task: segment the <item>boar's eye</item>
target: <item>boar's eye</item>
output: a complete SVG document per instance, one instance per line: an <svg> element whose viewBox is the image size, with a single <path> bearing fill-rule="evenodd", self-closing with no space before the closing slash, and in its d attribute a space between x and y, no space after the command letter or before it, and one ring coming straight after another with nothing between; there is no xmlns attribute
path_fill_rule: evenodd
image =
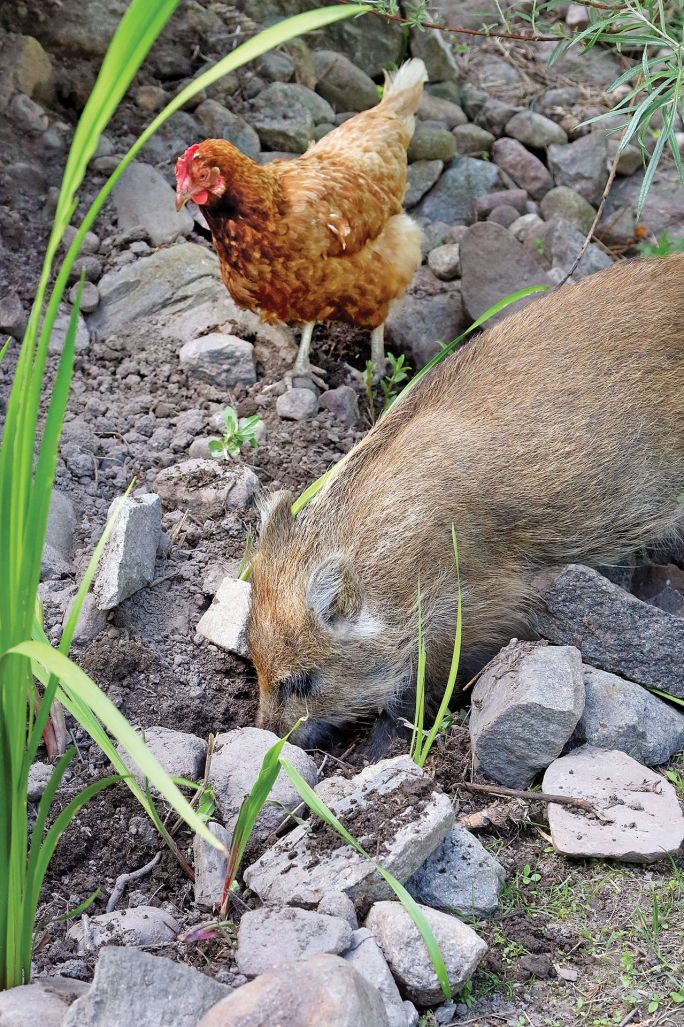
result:
<svg viewBox="0 0 684 1027"><path fill-rule="evenodd" d="M305 698L314 694L317 690L317 683L314 674L302 671L298 671L279 681L279 687L282 698L286 699L294 697Z"/></svg>

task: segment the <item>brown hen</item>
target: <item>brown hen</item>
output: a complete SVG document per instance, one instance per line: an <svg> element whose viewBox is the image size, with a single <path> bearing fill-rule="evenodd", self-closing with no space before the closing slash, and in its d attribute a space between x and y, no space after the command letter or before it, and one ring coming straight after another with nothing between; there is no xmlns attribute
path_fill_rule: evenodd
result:
<svg viewBox="0 0 684 1027"><path fill-rule="evenodd" d="M225 140L210 139L190 147L176 162L177 209L191 199L203 209L219 259L223 281L238 304L258 313L264 321L304 325L293 373L314 375L308 353L315 322L337 320L372 329L371 354L377 370L384 363L383 326L392 302L403 294L421 260L419 227L401 210L407 175L407 151L414 129L414 117L427 76L423 62L415 59L406 62L395 75L387 75L383 98L377 106L344 122L297 159L260 166Z"/></svg>

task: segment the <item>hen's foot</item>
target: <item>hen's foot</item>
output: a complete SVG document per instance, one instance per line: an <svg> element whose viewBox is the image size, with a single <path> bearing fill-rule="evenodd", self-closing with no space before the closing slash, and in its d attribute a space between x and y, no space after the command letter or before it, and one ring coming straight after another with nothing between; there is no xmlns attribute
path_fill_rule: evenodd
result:
<svg viewBox="0 0 684 1027"><path fill-rule="evenodd" d="M328 385L325 381L324 376L326 372L322 369L312 364L308 361L305 362L297 360L289 372L284 375L284 381L288 389L295 387L293 383L295 379L300 377L307 378L313 382L316 386L324 391L328 389Z"/></svg>

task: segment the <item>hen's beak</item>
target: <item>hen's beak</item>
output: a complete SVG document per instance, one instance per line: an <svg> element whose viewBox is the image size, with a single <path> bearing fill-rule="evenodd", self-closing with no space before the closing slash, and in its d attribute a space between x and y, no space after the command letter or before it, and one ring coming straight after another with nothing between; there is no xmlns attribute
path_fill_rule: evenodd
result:
<svg viewBox="0 0 684 1027"><path fill-rule="evenodd" d="M192 200L192 196L190 192L186 192L178 191L176 195L176 202L175 204L177 212L180 212L188 201Z"/></svg>

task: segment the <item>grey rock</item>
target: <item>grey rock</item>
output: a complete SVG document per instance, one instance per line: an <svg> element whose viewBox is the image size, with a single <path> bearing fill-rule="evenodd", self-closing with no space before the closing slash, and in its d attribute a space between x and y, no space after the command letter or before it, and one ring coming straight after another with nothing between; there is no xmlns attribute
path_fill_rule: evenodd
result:
<svg viewBox="0 0 684 1027"><path fill-rule="evenodd" d="M429 80L433 82L454 81L459 78L459 68L453 51L445 34L435 29L416 29L411 30L410 47L411 55L424 61L427 71ZM413 0L406 0L402 6L406 17L412 11L418 9L418 4Z"/></svg>
<svg viewBox="0 0 684 1027"><path fill-rule="evenodd" d="M460 106L454 102L432 94L424 92L417 112L418 118L424 121L431 121L443 124L450 129L466 123L467 119L465 114Z"/></svg>
<svg viewBox="0 0 684 1027"><path fill-rule="evenodd" d="M542 285L550 286L550 280L539 267L534 257L503 227L491 222L481 222L470 227L461 241L460 248L463 301L466 309L472 318L477 318L495 303L512 293L524 288ZM535 301L537 294L533 294L510 305L487 322L490 326Z"/></svg>
<svg viewBox="0 0 684 1027"><path fill-rule="evenodd" d="M564 277L569 273L584 244L585 236L570 223L561 218L553 217L542 234L545 256L552 266L561 270ZM590 243L571 279L576 281L611 266L613 262L601 247L594 243Z"/></svg>
<svg viewBox="0 0 684 1027"><path fill-rule="evenodd" d="M88 314L93 313L99 304L99 292L96 285L91 282L84 282L81 292L80 307L81 313ZM72 305L75 304L79 290L79 285L75 284L71 289L69 293L69 301Z"/></svg>
<svg viewBox="0 0 684 1027"><path fill-rule="evenodd" d="M270 51L258 58L255 62L255 70L262 77L268 81L275 82L287 82L291 80L295 73L295 64L291 57L287 54L281 51Z"/></svg>
<svg viewBox="0 0 684 1027"><path fill-rule="evenodd" d="M446 344L454 340L465 325L463 306L460 290L454 285L441 282L428 268L420 268L415 274L408 293L392 309L386 323L389 341L399 350L410 353L415 367L422 367Z"/></svg>
<svg viewBox="0 0 684 1027"><path fill-rule="evenodd" d="M512 236L524 245L533 244L538 239L543 242L542 238L545 222L536 214L524 214L507 227Z"/></svg>
<svg viewBox="0 0 684 1027"><path fill-rule="evenodd" d="M147 160L156 165L165 164L172 168L176 159L191 145L201 137L202 131L196 120L189 112L181 110L172 115L154 134L144 147L142 152ZM100 159L112 161L111 157ZM115 169L111 167L107 170L111 171Z"/></svg>
<svg viewBox="0 0 684 1027"><path fill-rule="evenodd" d="M557 851L569 856L610 858L628 862L652 863L676 854L684 840L684 818L673 786L663 777L621 752L586 745L555 761L544 774L543 790L552 794L564 794L588 800L602 813L603 819L589 815L584 811L552 803L547 806L552 842Z"/></svg>
<svg viewBox="0 0 684 1027"><path fill-rule="evenodd" d="M27 797L30 802L37 802L44 792L52 776L54 768L52 765L40 762L35 762L29 767Z"/></svg>
<svg viewBox="0 0 684 1027"><path fill-rule="evenodd" d="M138 1027L158 1027L162 1024L171 1024L175 1027L195 1027L199 1017L223 998L231 993L231 989L189 966L167 958L125 947L106 946L100 952L91 989L72 1006L63 1027L121 1027L128 1024Z"/></svg>
<svg viewBox="0 0 684 1027"><path fill-rule="evenodd" d="M638 147L630 143L621 152L617 162L616 173L623 176L630 176L644 166L644 159ZM611 164L617 153L620 142L619 138L614 136L607 136L608 158Z"/></svg>
<svg viewBox="0 0 684 1027"><path fill-rule="evenodd" d="M137 907L106 913L91 917L84 915L67 930L67 937L76 942L79 955L110 944L128 946L161 947L173 942L180 929L180 925L172 915L161 908L150 906Z"/></svg>
<svg viewBox="0 0 684 1027"><path fill-rule="evenodd" d="M232 833L242 802L254 785L260 771L263 759L269 749L279 740L272 732L253 727L246 727L217 735L215 750L211 763L209 779L215 791L217 803L228 831ZM286 774L281 770L269 795L269 800L256 819L253 838L264 838L283 821L285 811L294 809L302 801ZM312 758L300 748L288 742L283 748L282 755L289 760L308 784L313 787L317 780L317 768Z"/></svg>
<svg viewBox="0 0 684 1027"><path fill-rule="evenodd" d="M96 638L107 626L108 621L107 612L99 609L91 592L85 596L76 624L73 640L76 644L83 644ZM63 626L64 628L71 610L70 603L65 612Z"/></svg>
<svg viewBox="0 0 684 1027"><path fill-rule="evenodd" d="M541 212L545 220L550 220L554 217L559 217L573 224L585 235L591 228L596 212L589 202L577 192L567 186L558 186L548 191L541 201Z"/></svg>
<svg viewBox="0 0 684 1027"><path fill-rule="evenodd" d="M193 840L194 870L195 874L194 891L195 906L211 911L219 907L222 900L227 868L227 855L214 847L196 833ZM230 843L230 833L221 825L213 821L206 824L209 830L227 849Z"/></svg>
<svg viewBox="0 0 684 1027"><path fill-rule="evenodd" d="M417 215L430 221L443 221L449 224L472 224L476 219L473 207L474 200L501 185L499 169L490 162L462 156L453 160L433 187L414 210Z"/></svg>
<svg viewBox="0 0 684 1027"><path fill-rule="evenodd" d="M684 192L678 179L676 169L665 166L659 169L652 182L642 210L639 216L639 223L648 226L650 232L658 238L664 232L671 238L684 239ZM615 238L628 239L644 177L644 172L637 172L631 176L616 179L609 194L601 224L601 229L607 228ZM622 231L617 232L616 217L622 221Z"/></svg>
<svg viewBox="0 0 684 1027"><path fill-rule="evenodd" d="M266 903L315 907L331 888L344 892L359 906L392 894L387 884L376 873L367 860L348 845L322 851L301 825L278 842L245 871L245 884ZM422 804L405 807L405 813L388 821L389 836L385 842L381 864L402 882L407 880L444 838L453 823L453 809L447 796L430 790ZM329 802L332 811L344 822L350 812L370 808L379 817L382 806L393 795L398 802L406 789L420 787L426 776L407 756L400 756L368 767L352 779L353 790ZM372 844L372 839L358 836L360 844Z"/></svg>
<svg viewBox="0 0 684 1027"><path fill-rule="evenodd" d="M143 738L147 748L166 772L173 776L183 777L189 780L196 781L202 777L207 751L207 744L205 740L193 734L174 730L159 726L152 726L138 732ZM118 745L117 750L122 760L140 784L144 784L144 776L133 759L128 754L123 746Z"/></svg>
<svg viewBox="0 0 684 1027"><path fill-rule="evenodd" d="M456 153L456 145L453 135L448 130L432 126L418 121L408 151L408 162L421 161L431 161L435 160L446 161L450 160Z"/></svg>
<svg viewBox="0 0 684 1027"><path fill-rule="evenodd" d="M65 304L61 304L54 322L48 346L49 355L59 355L63 350L72 312ZM76 353L82 353L88 349L90 342L90 334L83 317L78 313L76 332L74 345Z"/></svg>
<svg viewBox="0 0 684 1027"><path fill-rule="evenodd" d="M137 260L134 264L106 273L99 283L101 302L96 312L89 319L89 325L102 336L117 333L130 322L163 312L167 318L185 313L189 332L183 341L188 341L201 332L197 327L198 312L211 304L211 316L218 318L210 323L212 327L224 321L220 315L233 309L219 276L218 262L213 253L198 244L183 243ZM184 334L184 320L177 317L179 338ZM177 329L174 323L169 330L175 334Z"/></svg>
<svg viewBox="0 0 684 1027"><path fill-rule="evenodd" d="M313 1023L333 1027L389 1027L382 1000L378 992L351 966L337 955L320 954L307 960L283 963L240 987L203 1016L197 1027L274 1027L274 1017L288 1027L310 1027Z"/></svg>
<svg viewBox="0 0 684 1027"><path fill-rule="evenodd" d="M495 135L496 137L503 136L504 132L505 126L514 114L521 109L515 105L505 101L494 98L488 98L476 119L478 124Z"/></svg>
<svg viewBox="0 0 684 1027"><path fill-rule="evenodd" d="M533 199L540 199L553 186L553 181L549 172L545 165L519 142L515 139L503 138L496 140L492 148L492 154L495 164L508 174L516 184L527 191Z"/></svg>
<svg viewBox="0 0 684 1027"><path fill-rule="evenodd" d="M553 64L554 72L559 76L567 77L574 81L581 83L583 87L596 86L600 90L607 90L623 71L623 65L619 54L612 49L595 47L585 54L573 47ZM535 56L543 62L547 62L557 48L557 44L553 42L542 42L535 46ZM585 55L588 59L584 60Z"/></svg>
<svg viewBox="0 0 684 1027"><path fill-rule="evenodd" d="M501 225L506 228L513 224L519 219L520 215L519 211L514 207L508 204L501 204L493 209L488 215L487 220Z"/></svg>
<svg viewBox="0 0 684 1027"><path fill-rule="evenodd" d="M366 926L378 940L390 968L404 995L420 1005L433 1005L444 996L420 932L400 902L383 901L373 904L366 921ZM487 950L487 945L470 927L448 914L423 906L421 910L433 932L443 957L450 986L455 990L471 978Z"/></svg>
<svg viewBox="0 0 684 1027"><path fill-rule="evenodd" d="M379 102L374 80L342 54L329 50L316 50L312 55L317 79L316 90L337 112L362 111L374 106Z"/></svg>
<svg viewBox="0 0 684 1027"><path fill-rule="evenodd" d="M161 503L158 495L151 493L140 496L130 496L113 502L109 511L110 518L120 501L118 514L106 544L93 585L93 593L99 610L112 609L138 590L150 584L154 578L156 554L161 533Z"/></svg>
<svg viewBox="0 0 684 1027"><path fill-rule="evenodd" d="M167 94L165 90L159 86L149 84L138 87L135 92L135 104L142 110L148 113L153 113L161 109L167 101Z"/></svg>
<svg viewBox="0 0 684 1027"><path fill-rule="evenodd" d="M102 263L95 255L87 254L78 258L75 262L69 275L69 281L78 282L82 274L87 282L96 282L101 277L102 271Z"/></svg>
<svg viewBox="0 0 684 1027"><path fill-rule="evenodd" d="M315 416L318 410L318 398L309 388L292 388L277 398L276 405L277 414L284 420L304 420Z"/></svg>
<svg viewBox="0 0 684 1027"><path fill-rule="evenodd" d="M19 130L30 134L37 135L41 134L48 128L49 120L42 106L23 94L15 94L9 106L9 113Z"/></svg>
<svg viewBox="0 0 684 1027"><path fill-rule="evenodd" d="M266 89L260 92L252 104L251 123L256 130L263 146L267 149L284 150L297 153L303 152L313 137L314 125L334 122L334 111L328 102L321 96L304 86L296 83L271 83Z"/></svg>
<svg viewBox="0 0 684 1027"><path fill-rule="evenodd" d="M684 663L681 658L684 647L684 619L664 612L639 600L592 569L579 565L570 565L538 575L536 580L540 601L534 616L535 626L541 635L554 643L577 646L585 663L684 698Z"/></svg>
<svg viewBox="0 0 684 1027"><path fill-rule="evenodd" d="M583 672L586 699L584 711L572 741L576 744L588 743L599 748L620 750L639 762L652 766L665 763L676 753L684 749L684 714L658 698L640 685L616 675L584 665Z"/></svg>
<svg viewBox="0 0 684 1027"><path fill-rule="evenodd" d="M202 102L196 109L194 113L208 137L226 139L242 152L254 160L258 159L261 149L258 134L245 119L229 110L214 99L209 99Z"/></svg>
<svg viewBox="0 0 684 1027"><path fill-rule="evenodd" d="M566 144L568 140L567 134L561 126L543 115L531 110L517 112L510 120L505 127L506 134L524 144L540 150L551 144Z"/></svg>
<svg viewBox="0 0 684 1027"><path fill-rule="evenodd" d="M353 932L358 929L358 920L356 910L353 902L343 892L332 891L324 894L317 906L317 912L344 919L350 926Z"/></svg>
<svg viewBox="0 0 684 1027"><path fill-rule="evenodd" d="M343 954L343 958L361 974L381 995L390 1027L407 1027L407 1016L400 993L381 949L371 931L366 928L354 930L349 947Z"/></svg>
<svg viewBox="0 0 684 1027"><path fill-rule="evenodd" d="M335 418L350 426L357 424L360 418L357 394L352 387L343 385L326 392L321 396L319 402L321 407L331 412Z"/></svg>
<svg viewBox="0 0 684 1027"><path fill-rule="evenodd" d="M408 168L406 192L404 198L404 207L411 210L434 185L443 171L444 163L440 160L423 160L413 162Z"/></svg>
<svg viewBox="0 0 684 1027"><path fill-rule="evenodd" d="M249 468L235 463L213 460L190 459L161 470L155 480L155 487L167 509L189 509L201 516L219 518L229 509L241 511L251 506L259 484L256 474Z"/></svg>
<svg viewBox="0 0 684 1027"><path fill-rule="evenodd" d="M161 246L190 233L193 228L193 219L188 210L175 211L175 192L153 165L134 162L126 168L114 189L113 198L120 232L125 232L138 225L143 227L153 246Z"/></svg>
<svg viewBox="0 0 684 1027"><path fill-rule="evenodd" d="M479 157L490 152L495 139L492 133L474 123L467 123L453 128L452 133L456 141L456 152L460 155L468 155L474 157Z"/></svg>
<svg viewBox="0 0 684 1027"><path fill-rule="evenodd" d="M470 725L470 733L475 765L490 778L508 787L527 788L539 771L546 768L561 752L571 737L582 714L585 701L581 659L578 650L570 646L553 647L538 643L522 643L514 641L504 648L496 659L489 664L473 689Z"/></svg>
<svg viewBox="0 0 684 1027"><path fill-rule="evenodd" d="M250 583L227 575L221 582L211 605L198 622L197 631L209 641L223 649L245 658L249 655L246 632L251 590Z"/></svg>
<svg viewBox="0 0 684 1027"><path fill-rule="evenodd" d="M469 81L489 93L496 95L514 96L522 81L520 72L506 59L491 52L480 51L476 48L469 63Z"/></svg>
<svg viewBox="0 0 684 1027"><path fill-rule="evenodd" d="M51 494L44 546L41 562L41 580L61 577L73 572L73 552L74 534L77 522L72 502L65 494L55 489Z"/></svg>
<svg viewBox="0 0 684 1027"><path fill-rule="evenodd" d="M608 177L608 160L606 139L602 133L594 132L580 137L568 145L553 145L548 148L548 162L556 185L563 185L571 188L582 196L590 203L595 205L600 202L602 192Z"/></svg>
<svg viewBox="0 0 684 1027"><path fill-rule="evenodd" d="M498 207L504 205L511 206L517 210L517 216L525 212L525 206L528 200L527 192L523 189L509 189L505 190L498 190L477 198L474 204L475 215L480 219L485 219Z"/></svg>
<svg viewBox="0 0 684 1027"><path fill-rule="evenodd" d="M249 977L257 976L287 959L302 960L321 953L340 954L348 948L352 939L352 928L344 919L290 906L278 910L265 906L258 909L245 912L240 921L236 959L239 972Z"/></svg>
<svg viewBox="0 0 684 1027"><path fill-rule="evenodd" d="M55 78L51 58L34 36L6 33L0 41L0 66L2 70L0 81L0 111L6 110L11 97L17 92L31 98L36 98L46 103L51 103L54 99L54 90Z"/></svg>
<svg viewBox="0 0 684 1027"><path fill-rule="evenodd" d="M0 1027L62 1027L69 1010L69 1005L78 997L88 991L88 985L84 982L63 977L34 978L33 983L9 989L0 993Z"/></svg>
<svg viewBox="0 0 684 1027"><path fill-rule="evenodd" d="M182 347L179 354L181 365L189 374L215 385L229 387L254 384L256 380L256 371L253 345L235 336L219 332L215 332L190 341Z"/></svg>
<svg viewBox="0 0 684 1027"><path fill-rule="evenodd" d="M16 291L12 289L6 289L0 299L0 331L3 335L8 334L16 338L21 338L26 327L28 316L21 300Z"/></svg>
<svg viewBox="0 0 684 1027"><path fill-rule="evenodd" d="M462 826L455 824L440 846L433 852L426 862L406 883L407 890L417 902L435 908L457 913L466 917L487 917L496 912L499 902L499 896L505 880L505 872L502 866L484 847L479 840Z"/></svg>
<svg viewBox="0 0 684 1027"><path fill-rule="evenodd" d="M451 243L442 245L430 251L428 258L428 265L430 269L436 277L443 281L449 281L457 277L460 273L460 247L458 243Z"/></svg>
<svg viewBox="0 0 684 1027"><path fill-rule="evenodd" d="M407 1027L419 1027L420 1017L419 1011L413 1003L407 1000L404 1000L403 1005L406 1016L406 1021Z"/></svg>
<svg viewBox="0 0 684 1027"><path fill-rule="evenodd" d="M384 69L399 62L403 44L402 27L397 23L375 17L344 20L329 26L312 36L311 45L341 52L371 77L381 75ZM289 13L294 13L304 6L307 8L318 7L317 0L308 0L303 4L298 0L286 0L290 8ZM273 0L259 0L270 8Z"/></svg>
<svg viewBox="0 0 684 1027"><path fill-rule="evenodd" d="M81 13L70 10L49 10L45 12L45 18L41 20L40 31L41 36L50 41L51 50L73 54L91 56L99 56L104 54L126 8L125 0L92 0Z"/></svg>

